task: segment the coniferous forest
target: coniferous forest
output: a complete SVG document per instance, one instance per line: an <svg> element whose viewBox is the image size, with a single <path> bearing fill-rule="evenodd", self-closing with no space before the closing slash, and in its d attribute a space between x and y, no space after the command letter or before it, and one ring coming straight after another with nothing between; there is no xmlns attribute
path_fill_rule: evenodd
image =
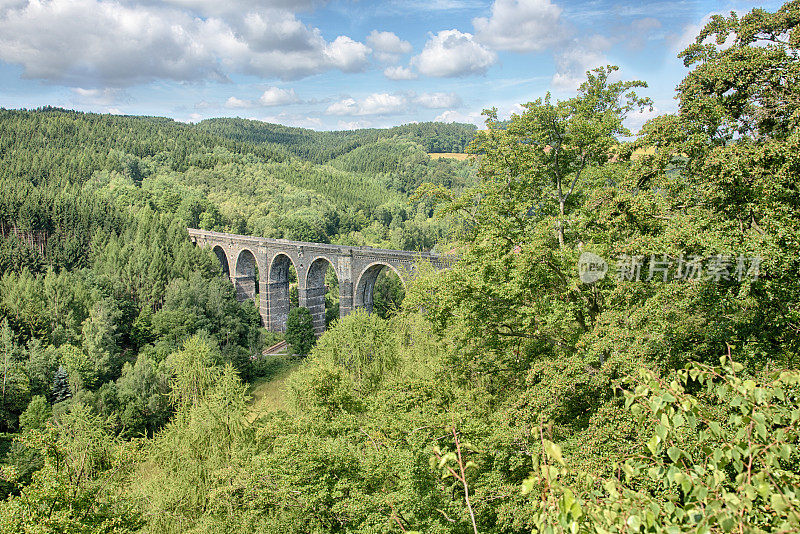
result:
<svg viewBox="0 0 800 534"><path fill-rule="evenodd" d="M467 124L420 123L385 129L320 132L239 119L211 119L193 125L156 117L102 115L58 109L0 110L0 532L522 533L798 532L800 518L800 1L776 10L713 17L680 56L689 72L676 89L678 112L653 118L634 136L625 119L652 106L646 83L609 64L588 72L578 92L569 100L542 95L506 121L489 108L483 130ZM253 302L241 302L213 253L191 244L186 227L275 238L455 254L459 261L441 272L419 265L419 276L407 285L387 275L376 284L374 313L330 314L328 331L316 340L292 331L287 355L264 352L282 336L264 330ZM469 161L429 157L440 152L469 152ZM310 316L296 311L292 324L310 324Z"/></svg>

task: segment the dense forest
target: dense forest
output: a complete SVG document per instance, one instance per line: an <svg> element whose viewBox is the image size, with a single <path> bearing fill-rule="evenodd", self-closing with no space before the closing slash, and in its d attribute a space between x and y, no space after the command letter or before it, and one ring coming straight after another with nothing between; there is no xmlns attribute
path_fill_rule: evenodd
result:
<svg viewBox="0 0 800 534"><path fill-rule="evenodd" d="M625 126L627 117L651 106L646 85L611 65L591 70L575 96L562 101L545 94L505 121L486 109L486 129L424 123L385 130L322 133L227 118L187 125L156 118L100 116L55 109L0 112L0 231L0 348L3 362L0 532L249 532L562 533L797 532L800 528L800 186L800 1L771 13L757 9L745 15L714 16L681 56L689 72L677 88L678 112L651 119L636 137ZM420 267L399 309L370 314L360 310L333 322L304 359L263 354L268 339L252 302L239 303L211 253L191 246L185 226L275 237L458 252L459 260L446 272ZM472 161L431 160L427 152L465 149Z"/></svg>

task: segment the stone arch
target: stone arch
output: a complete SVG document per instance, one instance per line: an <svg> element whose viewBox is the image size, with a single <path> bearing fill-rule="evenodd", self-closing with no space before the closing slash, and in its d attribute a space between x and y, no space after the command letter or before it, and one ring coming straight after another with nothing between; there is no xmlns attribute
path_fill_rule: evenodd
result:
<svg viewBox="0 0 800 534"><path fill-rule="evenodd" d="M243 301L249 299L255 301L258 291L258 267L255 255L249 249L244 248L237 255L234 279L238 300Z"/></svg>
<svg viewBox="0 0 800 534"><path fill-rule="evenodd" d="M215 245L213 248L213 252L214 252L222 268L223 275L228 276L230 275L230 269L228 260L227 255L221 245Z"/></svg>
<svg viewBox="0 0 800 534"><path fill-rule="evenodd" d="M354 292L354 308L365 308L369 314L373 312L373 292L375 283L379 275L384 268L389 268L397 275L404 287L406 286L404 278L396 268L389 263L379 262L373 262L364 269L358 278Z"/></svg>
<svg viewBox="0 0 800 534"><path fill-rule="evenodd" d="M310 265L306 276L305 289L305 297L306 306L311 313L313 320L315 332L319 335L323 333L326 327L326 298L327 288L325 284L325 276L329 266L333 269L339 281L334 262L325 256L321 256L314 259Z"/></svg>
<svg viewBox="0 0 800 534"><path fill-rule="evenodd" d="M273 331L280 332L285 332L288 314L291 306L289 284L289 273L290 267L294 267L295 271L299 275L297 268L290 256L284 253L278 253L273 258L270 264L268 276L267 291L269 322L268 328Z"/></svg>

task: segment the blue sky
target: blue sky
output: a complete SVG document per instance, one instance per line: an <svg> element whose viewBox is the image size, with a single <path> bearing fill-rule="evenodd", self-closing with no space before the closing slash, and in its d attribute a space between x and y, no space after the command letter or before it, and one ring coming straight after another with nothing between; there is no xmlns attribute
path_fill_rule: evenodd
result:
<svg viewBox="0 0 800 534"><path fill-rule="evenodd" d="M585 70L607 63L619 65L621 78L646 80L651 88L643 92L655 100L655 111L630 119L633 129L655 114L674 111L674 87L687 72L675 54L689 42L712 13L744 12L759 6L774 12L782 2L698 1L661 1L455 0L166 0L0 0L0 108L32 108L49 105L94 112L166 116L183 121L198 121L209 117L235 116L317 129L377 127L432 120L481 123L480 110L496 106L504 117L549 90L559 97L571 97Z"/></svg>

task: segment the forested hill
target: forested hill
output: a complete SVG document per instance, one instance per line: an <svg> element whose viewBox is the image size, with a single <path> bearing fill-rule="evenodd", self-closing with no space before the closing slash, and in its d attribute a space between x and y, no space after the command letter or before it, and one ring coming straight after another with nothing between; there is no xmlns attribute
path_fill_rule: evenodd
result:
<svg viewBox="0 0 800 534"><path fill-rule="evenodd" d="M470 124L429 122L408 124L387 129L365 129L342 131L324 132L241 119L220 118L206 120L197 124L198 129L234 140L259 144L267 143L281 146L299 157L317 163L322 163L361 147L386 139L407 139L420 145L428 152L438 153L445 152L461 152L474 137L477 128Z"/></svg>
<svg viewBox="0 0 800 534"><path fill-rule="evenodd" d="M0 112L0 368L0 534L87 533L478 534L745 534L800 533L800 98L800 0L776 10L712 17L681 57L689 70L676 91L678 112L652 118L632 143L625 117L652 106L645 83L610 65L591 70L573 98L530 101L505 124L492 111L469 149L482 155L474 163L432 160L415 136L426 130L323 134L264 126L260 133L284 131L286 139L247 137L259 124L225 120L192 127L161 119L86 115L58 110ZM190 245L186 225L294 239L426 248L449 238L461 257L447 270L420 269L393 313L358 310L334 321L317 341L309 312L295 304L286 322L292 357L263 353L268 337L250 300L241 304L212 251ZM334 310L336 277L331 269L325 310Z"/></svg>
<svg viewBox="0 0 800 534"><path fill-rule="evenodd" d="M41 196L56 199L69 189L72 195L99 195L136 210L146 206L155 211L172 214L185 226L300 240L381 246L414 250L430 248L443 237L446 224L432 220L431 202L409 203L409 197L423 181L457 189L462 188L475 176L468 163L431 159L426 152L441 149L460 152L476 131L471 125L427 123L390 128L341 132L320 132L238 119L218 119L190 125L164 118L103 115L48 108L31 111L0 110L0 179L5 193L0 201L0 230L8 238L10 228L23 243L0 242L0 264L33 265L37 246L41 257L79 256L88 244L90 233L79 232L81 244L68 254L41 247L48 236L69 233L53 211L60 201L40 202ZM29 242L33 253L1 253Z"/></svg>
<svg viewBox="0 0 800 534"><path fill-rule="evenodd" d="M410 199L420 183L430 182L459 191L476 181L471 163L431 159L426 153L439 147L460 151L475 131L474 126L426 124L379 130L323 133L236 119L223 119L192 125L164 118L91 114L49 107L31 111L0 109L0 346L4 358L0 413L0 459L16 461L17 448L8 453L14 432L26 424L18 419L28 405L66 405L75 401L112 420L118 434L132 436L155 431L169 418L172 408L166 396L178 362L167 360L193 335L199 336L216 366L231 365L245 380L265 371L258 358L263 344L258 313L251 303L237 304L231 283L221 277L218 262L210 252L192 247L186 226L269 237L414 250L430 249L447 236L450 222L433 218L433 201ZM375 292L387 294L383 309L375 296L378 314L403 295L399 281L381 279ZM0 495L11 488L0 476ZM27 467L20 470L22 482L30 479ZM328 305L336 317L336 293Z"/></svg>

